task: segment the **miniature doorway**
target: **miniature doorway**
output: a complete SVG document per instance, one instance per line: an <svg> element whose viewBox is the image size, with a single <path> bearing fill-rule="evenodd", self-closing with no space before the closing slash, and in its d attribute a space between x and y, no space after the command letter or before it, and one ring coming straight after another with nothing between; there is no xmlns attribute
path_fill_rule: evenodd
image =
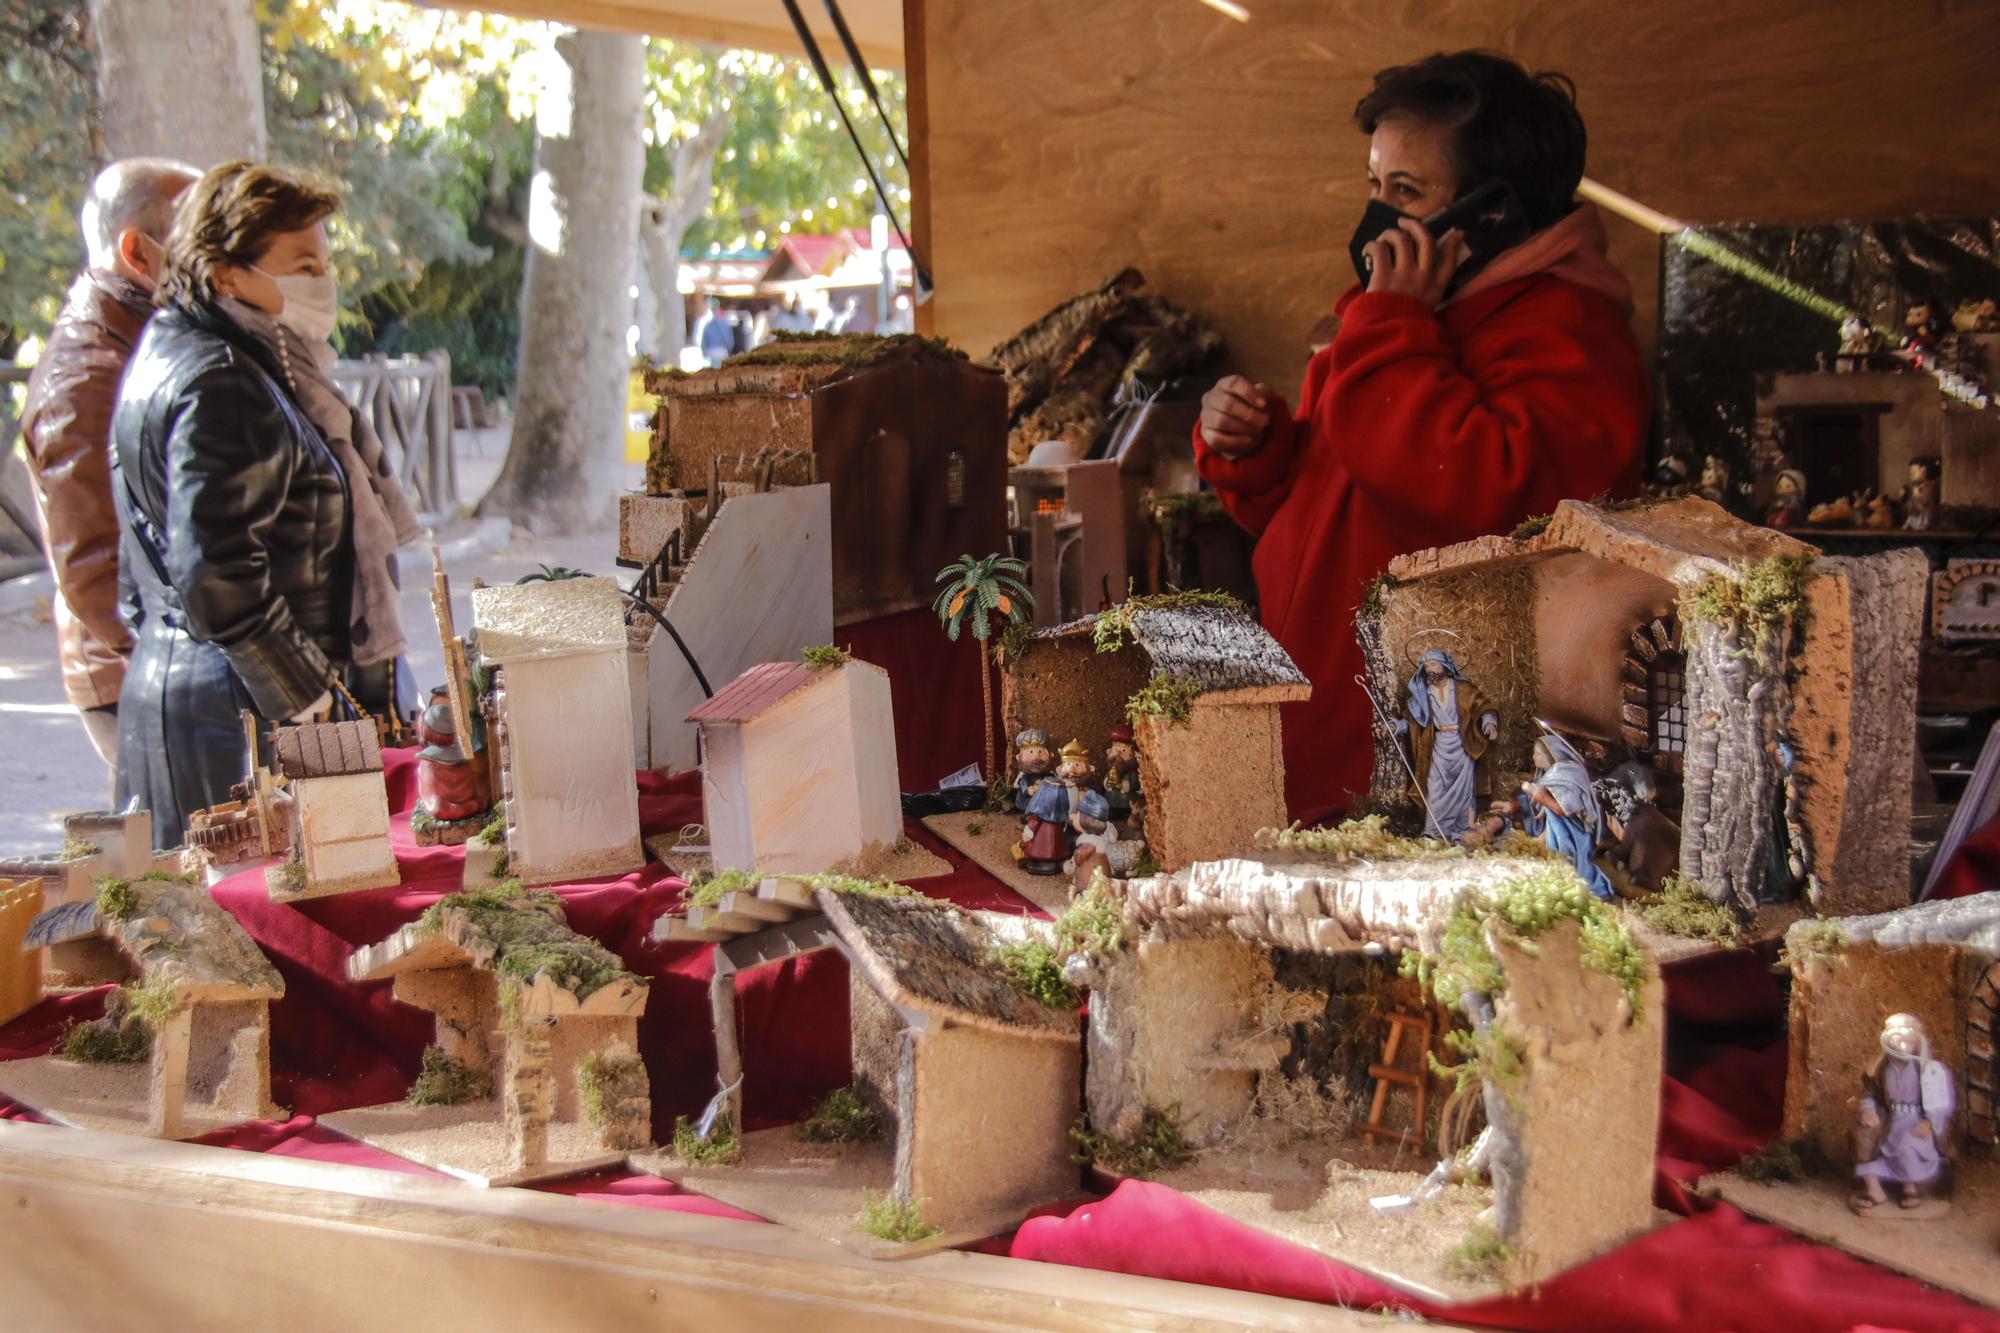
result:
<svg viewBox="0 0 2000 1333"><path fill-rule="evenodd" d="M1890 404L1874 403L1780 408L1777 414L1782 436L1795 450L1794 458L1807 477L1806 503L1818 504L1880 485L1880 417L1890 409Z"/></svg>

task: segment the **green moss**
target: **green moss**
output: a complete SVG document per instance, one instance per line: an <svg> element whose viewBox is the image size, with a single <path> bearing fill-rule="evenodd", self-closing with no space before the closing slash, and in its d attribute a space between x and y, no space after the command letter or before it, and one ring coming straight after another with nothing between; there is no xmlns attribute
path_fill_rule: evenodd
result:
<svg viewBox="0 0 2000 1333"><path fill-rule="evenodd" d="M1503 1280L1514 1262L1512 1252L1496 1231L1487 1224L1475 1222L1468 1230L1465 1236L1446 1256L1445 1265L1447 1273L1458 1280L1472 1282Z"/></svg>
<svg viewBox="0 0 2000 1333"><path fill-rule="evenodd" d="M274 868L272 874L273 885L281 893L295 895L304 892L307 887L307 878L302 862L296 859L288 859Z"/></svg>
<svg viewBox="0 0 2000 1333"><path fill-rule="evenodd" d="M642 1057L628 1047L607 1047L588 1052L578 1063L576 1076L580 1101L586 1120L601 1131L615 1120L611 1108L649 1096L650 1084Z"/></svg>
<svg viewBox="0 0 2000 1333"><path fill-rule="evenodd" d="M443 827L443 823L420 807L412 809L409 819L409 825L413 833L426 832L434 832Z"/></svg>
<svg viewBox="0 0 2000 1333"><path fill-rule="evenodd" d="M472 841L485 846L495 846L504 844L506 827L506 809L504 801L497 801L491 807L484 822Z"/></svg>
<svg viewBox="0 0 2000 1333"><path fill-rule="evenodd" d="M418 920L427 931L441 929L446 912L460 912L466 917L465 941L485 944L492 949L491 969L502 981L503 997L543 975L581 1000L607 985L634 977L613 953L568 928L559 896L544 890L524 890L517 880L489 887L466 890L440 898Z"/></svg>
<svg viewBox="0 0 2000 1333"><path fill-rule="evenodd" d="M1076 1149L1073 1159L1082 1164L1096 1164L1119 1175L1145 1177L1191 1162L1198 1151L1185 1135L1180 1107L1176 1104L1165 1109L1147 1108L1135 1133L1128 1139L1120 1139L1096 1132L1085 1117L1080 1117L1069 1132Z"/></svg>
<svg viewBox="0 0 2000 1333"><path fill-rule="evenodd" d="M1808 608L1806 589L1813 572L1814 557L1808 556L1772 556L1754 564L1743 562L1735 565L1735 577L1715 575L1685 591L1679 599L1679 616L1685 625L1741 623L1768 635L1783 627L1798 627L1806 623Z"/></svg>
<svg viewBox="0 0 2000 1333"><path fill-rule="evenodd" d="M1126 706L1127 715L1135 721L1142 716L1158 716L1175 725L1184 724L1191 718L1193 702L1200 692L1199 684L1190 678L1172 673L1158 673L1128 699Z"/></svg>
<svg viewBox="0 0 2000 1333"><path fill-rule="evenodd" d="M122 990L125 1012L156 1032L181 1005L179 995L171 982L160 977L153 980L125 986Z"/></svg>
<svg viewBox="0 0 2000 1333"><path fill-rule="evenodd" d="M97 880L96 909L102 917L114 921L123 921L133 916L137 910L137 900L129 881L114 877L105 877Z"/></svg>
<svg viewBox="0 0 2000 1333"><path fill-rule="evenodd" d="M1207 609L1246 610L1243 602L1229 594L1217 591L1170 589L1163 593L1127 596L1126 600L1096 614L1092 630L1094 649L1101 653L1118 652L1136 642L1135 618L1138 613L1149 611L1184 611Z"/></svg>
<svg viewBox="0 0 2000 1333"><path fill-rule="evenodd" d="M1384 860L1463 855L1462 851L1433 838L1399 836L1391 831L1385 815L1372 814L1328 828L1264 828L1252 835L1255 848L1347 860L1353 859Z"/></svg>
<svg viewBox="0 0 2000 1333"><path fill-rule="evenodd" d="M1845 931L1837 922L1821 917L1793 925L1788 931L1777 961L1779 968L1791 969L1810 959L1837 960L1843 955L1850 941Z"/></svg>
<svg viewBox="0 0 2000 1333"><path fill-rule="evenodd" d="M421 1071L406 1095L405 1101L413 1106L433 1105L450 1106L487 1098L492 1094L492 1080L487 1072L475 1069L447 1054L440 1046L432 1044L423 1051Z"/></svg>
<svg viewBox="0 0 2000 1333"><path fill-rule="evenodd" d="M1510 534L1515 541L1522 541L1538 536L1547 530L1552 523L1555 514L1551 512L1529 517L1517 525Z"/></svg>
<svg viewBox="0 0 2000 1333"><path fill-rule="evenodd" d="M740 869L726 869L706 874L698 874L690 879L688 890L682 901L683 907L714 907L725 896L732 893L754 893L764 877L762 873Z"/></svg>
<svg viewBox="0 0 2000 1333"><path fill-rule="evenodd" d="M1122 901L1113 890L1109 878L1100 865L1084 890L1076 895L1054 921L1055 949L1062 958L1077 952L1104 955L1121 952L1125 942L1125 927Z"/></svg>
<svg viewBox="0 0 2000 1333"><path fill-rule="evenodd" d="M904 885L884 879L865 879L842 874L825 872L811 875L784 875L776 877L802 884L815 891L825 890L840 894L870 897L922 897L916 891Z"/></svg>
<svg viewBox="0 0 2000 1333"><path fill-rule="evenodd" d="M507 878L511 871L511 853L503 847L495 858L490 872L493 878L503 880Z"/></svg>
<svg viewBox="0 0 2000 1333"><path fill-rule="evenodd" d="M673 1151L682 1161L695 1165L727 1165L738 1160L741 1151L734 1126L727 1119L717 1119L707 1140L700 1137L696 1125L685 1116L676 1118L672 1136Z"/></svg>
<svg viewBox="0 0 2000 1333"><path fill-rule="evenodd" d="M1395 583L1388 573L1383 572L1370 581L1366 587L1357 608L1357 621L1368 622L1379 620L1386 610L1385 593Z"/></svg>
<svg viewBox="0 0 2000 1333"><path fill-rule="evenodd" d="M726 359L725 367L833 365L856 370L902 355L921 361L965 362L967 355L943 339L907 334L887 336L825 332L817 333L781 333L762 346Z"/></svg>
<svg viewBox="0 0 2000 1333"><path fill-rule="evenodd" d="M828 670L842 666L853 660L851 651L830 644L804 648L802 655L803 661L817 671Z"/></svg>
<svg viewBox="0 0 2000 1333"><path fill-rule="evenodd" d="M985 833L987 826L983 820L975 820L967 823L965 831L968 836L977 837Z"/></svg>
<svg viewBox="0 0 2000 1333"><path fill-rule="evenodd" d="M1226 513L1218 496L1210 491L1158 491L1149 489L1143 492L1141 498L1142 507L1162 529L1171 531L1183 523L1221 518Z"/></svg>
<svg viewBox="0 0 2000 1333"><path fill-rule="evenodd" d="M1488 1083L1499 1090L1509 1103L1519 1107L1517 1092L1526 1072L1526 1053L1521 1043L1504 1031L1490 1025L1484 1033L1468 1029L1454 1029L1444 1035L1446 1048L1459 1057L1455 1063L1445 1064L1433 1054L1425 1054L1431 1071L1439 1077L1452 1080L1456 1091L1475 1091Z"/></svg>
<svg viewBox="0 0 2000 1333"><path fill-rule="evenodd" d="M1024 621L1017 621L1006 624L991 650L994 662L999 663L1018 661L1034 633L1032 625Z"/></svg>
<svg viewBox="0 0 2000 1333"><path fill-rule="evenodd" d="M1658 895L1638 908L1639 915L1654 929L1676 937L1713 942L1726 945L1734 944L1742 934L1742 922L1733 909L1710 899L1697 883L1677 871L1666 878Z"/></svg>
<svg viewBox="0 0 2000 1333"><path fill-rule="evenodd" d="M94 1064L134 1063L147 1059L151 1053L152 1033L144 1024L128 1017L121 1022L107 1017L73 1024L63 1032L59 1049L62 1057L77 1063Z"/></svg>
<svg viewBox="0 0 2000 1333"><path fill-rule="evenodd" d="M880 1137L882 1127L879 1119L853 1085L829 1092L815 1107L811 1114L795 1127L795 1136L804 1141L828 1143L847 1143L872 1141Z"/></svg>
<svg viewBox="0 0 2000 1333"><path fill-rule="evenodd" d="M1062 967L1064 956L1042 940L1030 938L996 947L989 955L989 960L1017 990L1045 1005L1058 1010L1072 1010L1080 1003L1081 995L1063 976Z"/></svg>
<svg viewBox="0 0 2000 1333"><path fill-rule="evenodd" d="M943 1228L925 1222L920 1212L929 1199L923 1197L901 1201L887 1195L879 1196L866 1190L857 1224L865 1233L887 1242L905 1244L922 1242L941 1234Z"/></svg>
<svg viewBox="0 0 2000 1333"><path fill-rule="evenodd" d="M68 834L65 839L63 846L58 856L59 860L65 862L86 859L101 853L100 845L78 834Z"/></svg>
<svg viewBox="0 0 2000 1333"><path fill-rule="evenodd" d="M1830 1178L1836 1174L1836 1169L1814 1141L1802 1138L1774 1142L1740 1160L1734 1168L1736 1174L1751 1181L1781 1183L1797 1183L1816 1178Z"/></svg>

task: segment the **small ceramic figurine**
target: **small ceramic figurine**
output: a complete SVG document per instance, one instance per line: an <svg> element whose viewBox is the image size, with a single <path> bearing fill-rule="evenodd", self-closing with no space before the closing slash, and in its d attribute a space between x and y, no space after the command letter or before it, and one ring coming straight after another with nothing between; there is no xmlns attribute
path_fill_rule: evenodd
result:
<svg viewBox="0 0 2000 1333"><path fill-rule="evenodd" d="M1015 754L1014 804L1017 812L1026 813L1029 802L1036 790L1049 775L1053 765L1051 742L1047 732L1038 728L1026 728L1017 735L1014 742Z"/></svg>
<svg viewBox="0 0 2000 1333"><path fill-rule="evenodd" d="M1397 722L1397 733L1407 739L1412 765L1426 812L1425 834L1455 844L1473 827L1480 795L1490 795L1491 788L1486 759L1491 744L1498 738L1498 719L1476 687L1463 676L1450 654L1440 648L1426 651L1406 686L1405 717Z"/></svg>
<svg viewBox="0 0 2000 1333"><path fill-rule="evenodd" d="M1729 463L1719 455L1711 454L1706 456L1695 494L1726 509L1731 509L1733 498Z"/></svg>
<svg viewBox="0 0 2000 1333"><path fill-rule="evenodd" d="M1952 1174L1948 1137L1956 1096L1954 1078L1948 1066L1931 1058L1930 1040L1921 1021L1915 1015L1900 1013L1888 1016L1880 1036L1881 1053L1863 1075L1853 1146L1856 1191L1849 1201L1853 1211L1864 1216L1935 1215L1946 1210ZM1895 1208L1890 1208L1889 1184L1895 1185Z"/></svg>
<svg viewBox="0 0 2000 1333"><path fill-rule="evenodd" d="M1901 354L1908 360L1918 360L1928 356L1933 352L1945 326L1936 303L1928 299L1918 299L1907 306L1904 317L1904 346Z"/></svg>
<svg viewBox="0 0 2000 1333"><path fill-rule="evenodd" d="M1118 841L1118 831L1111 819L1111 809L1105 794L1086 788L1077 795L1070 821L1073 847L1071 860L1063 867L1072 877L1079 892L1088 886L1096 868L1101 864L1109 871L1110 850Z"/></svg>
<svg viewBox="0 0 2000 1333"><path fill-rule="evenodd" d="M422 746L417 755L418 808L430 821L411 830L418 845L457 844L469 838L490 806L483 766L469 759L459 744L445 686L435 687L429 703L417 719L416 736Z"/></svg>
<svg viewBox="0 0 2000 1333"><path fill-rule="evenodd" d="M1611 845L1605 859L1623 868L1636 886L1657 893L1667 876L1677 871L1681 830L1674 821L1659 811L1654 803L1657 790L1652 771L1642 763L1632 762L1620 764L1609 776L1595 784Z"/></svg>
<svg viewBox="0 0 2000 1333"><path fill-rule="evenodd" d="M1018 859L1024 870L1035 875L1063 874L1064 864L1071 858L1070 819L1092 770L1085 749L1074 739L1063 747L1053 773L1035 785L1028 798Z"/></svg>
<svg viewBox="0 0 2000 1333"><path fill-rule="evenodd" d="M1109 818L1118 824L1135 819L1137 810L1143 803L1137 754L1130 726L1119 725L1109 733L1104 759L1105 763L1102 789L1108 804Z"/></svg>
<svg viewBox="0 0 2000 1333"><path fill-rule="evenodd" d="M1866 368L1867 360L1880 351L1880 341L1871 326L1863 319L1857 315L1848 318L1841 323L1839 354L1841 358L1850 359L1857 363L1854 368Z"/></svg>
<svg viewBox="0 0 2000 1333"><path fill-rule="evenodd" d="M1869 499L1861 515L1860 526L1874 530L1892 530L1898 526L1898 518L1894 503L1889 497L1878 495Z"/></svg>
<svg viewBox="0 0 2000 1333"><path fill-rule="evenodd" d="M1802 525L1806 520L1805 492L1806 478L1798 469L1787 468L1778 472L1775 484L1775 496L1765 516L1766 525L1775 528L1792 528Z"/></svg>
<svg viewBox="0 0 2000 1333"><path fill-rule="evenodd" d="M1854 525L1856 518L1855 504L1851 497L1843 496L1811 507L1807 519L1808 526L1849 527Z"/></svg>
<svg viewBox="0 0 2000 1333"><path fill-rule="evenodd" d="M1922 532L1934 528L1936 521L1941 470L1940 459L1934 455L1913 459L1909 467L1909 482L1904 494L1904 510L1903 528Z"/></svg>
<svg viewBox="0 0 2000 1333"><path fill-rule="evenodd" d="M1568 742L1545 726L1533 749L1536 780L1521 784L1521 795L1494 804L1485 830L1491 835L1503 828L1508 817L1519 819L1522 827L1552 850L1569 860L1592 894L1601 899L1613 898L1613 886L1592 858L1605 830L1602 810L1591 779L1582 758Z"/></svg>
<svg viewBox="0 0 2000 1333"><path fill-rule="evenodd" d="M1685 493L1691 471L1688 459L1684 455L1670 453L1663 456L1655 466L1644 489L1650 494L1662 496L1675 496Z"/></svg>
<svg viewBox="0 0 2000 1333"><path fill-rule="evenodd" d="M1951 318L1951 324L1954 330L1962 333L1987 332L2000 328L2000 303L1991 298L1967 297L1958 304Z"/></svg>

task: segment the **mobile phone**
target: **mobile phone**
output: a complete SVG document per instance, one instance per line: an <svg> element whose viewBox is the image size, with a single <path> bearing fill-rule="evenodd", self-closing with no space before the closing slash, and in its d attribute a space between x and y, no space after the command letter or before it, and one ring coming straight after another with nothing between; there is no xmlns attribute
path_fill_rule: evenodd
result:
<svg viewBox="0 0 2000 1333"><path fill-rule="evenodd" d="M1455 289L1493 258L1527 239L1532 232L1517 194L1509 182L1495 178L1474 189L1420 221L1433 237L1441 237L1456 228L1462 235L1468 253L1454 274L1451 288ZM1365 284L1370 275L1364 252L1366 246L1382 234L1401 225L1406 216L1380 200L1372 200L1351 243L1351 254L1357 273Z"/></svg>

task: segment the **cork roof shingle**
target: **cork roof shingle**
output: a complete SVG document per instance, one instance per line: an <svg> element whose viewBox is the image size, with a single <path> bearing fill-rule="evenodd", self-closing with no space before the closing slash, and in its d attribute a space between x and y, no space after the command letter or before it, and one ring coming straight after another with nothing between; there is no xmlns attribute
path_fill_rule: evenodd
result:
<svg viewBox="0 0 2000 1333"><path fill-rule="evenodd" d="M381 772L383 768L377 730L372 722L358 720L279 727L273 735L273 744L279 769L288 779L311 779Z"/></svg>
<svg viewBox="0 0 2000 1333"><path fill-rule="evenodd" d="M782 700L802 690L826 674L803 662L777 662L752 666L712 697L686 714L684 721L714 724L735 724L749 721Z"/></svg>
<svg viewBox="0 0 2000 1333"><path fill-rule="evenodd" d="M1886 947L1952 943L1989 957L2000 957L2000 894L1976 894L1967 897L1921 903L1879 914L1831 920L1850 942L1864 942ZM1806 921L1793 924L1787 936L1812 929L1817 923Z"/></svg>
<svg viewBox="0 0 2000 1333"><path fill-rule="evenodd" d="M1245 610L1232 606L1190 606L1186 607L1143 607L1130 613L1133 636L1157 672L1182 677L1194 683L1199 696L1254 689L1280 691L1279 698L1305 698L1311 690L1306 678L1279 643ZM1092 632L1099 618L1095 615L1035 632L1035 639L1055 639Z"/></svg>
<svg viewBox="0 0 2000 1333"><path fill-rule="evenodd" d="M480 657L501 665L511 661L556 658L602 651L625 651L627 642L623 600L614 578L596 576L479 588L472 592L473 614Z"/></svg>

